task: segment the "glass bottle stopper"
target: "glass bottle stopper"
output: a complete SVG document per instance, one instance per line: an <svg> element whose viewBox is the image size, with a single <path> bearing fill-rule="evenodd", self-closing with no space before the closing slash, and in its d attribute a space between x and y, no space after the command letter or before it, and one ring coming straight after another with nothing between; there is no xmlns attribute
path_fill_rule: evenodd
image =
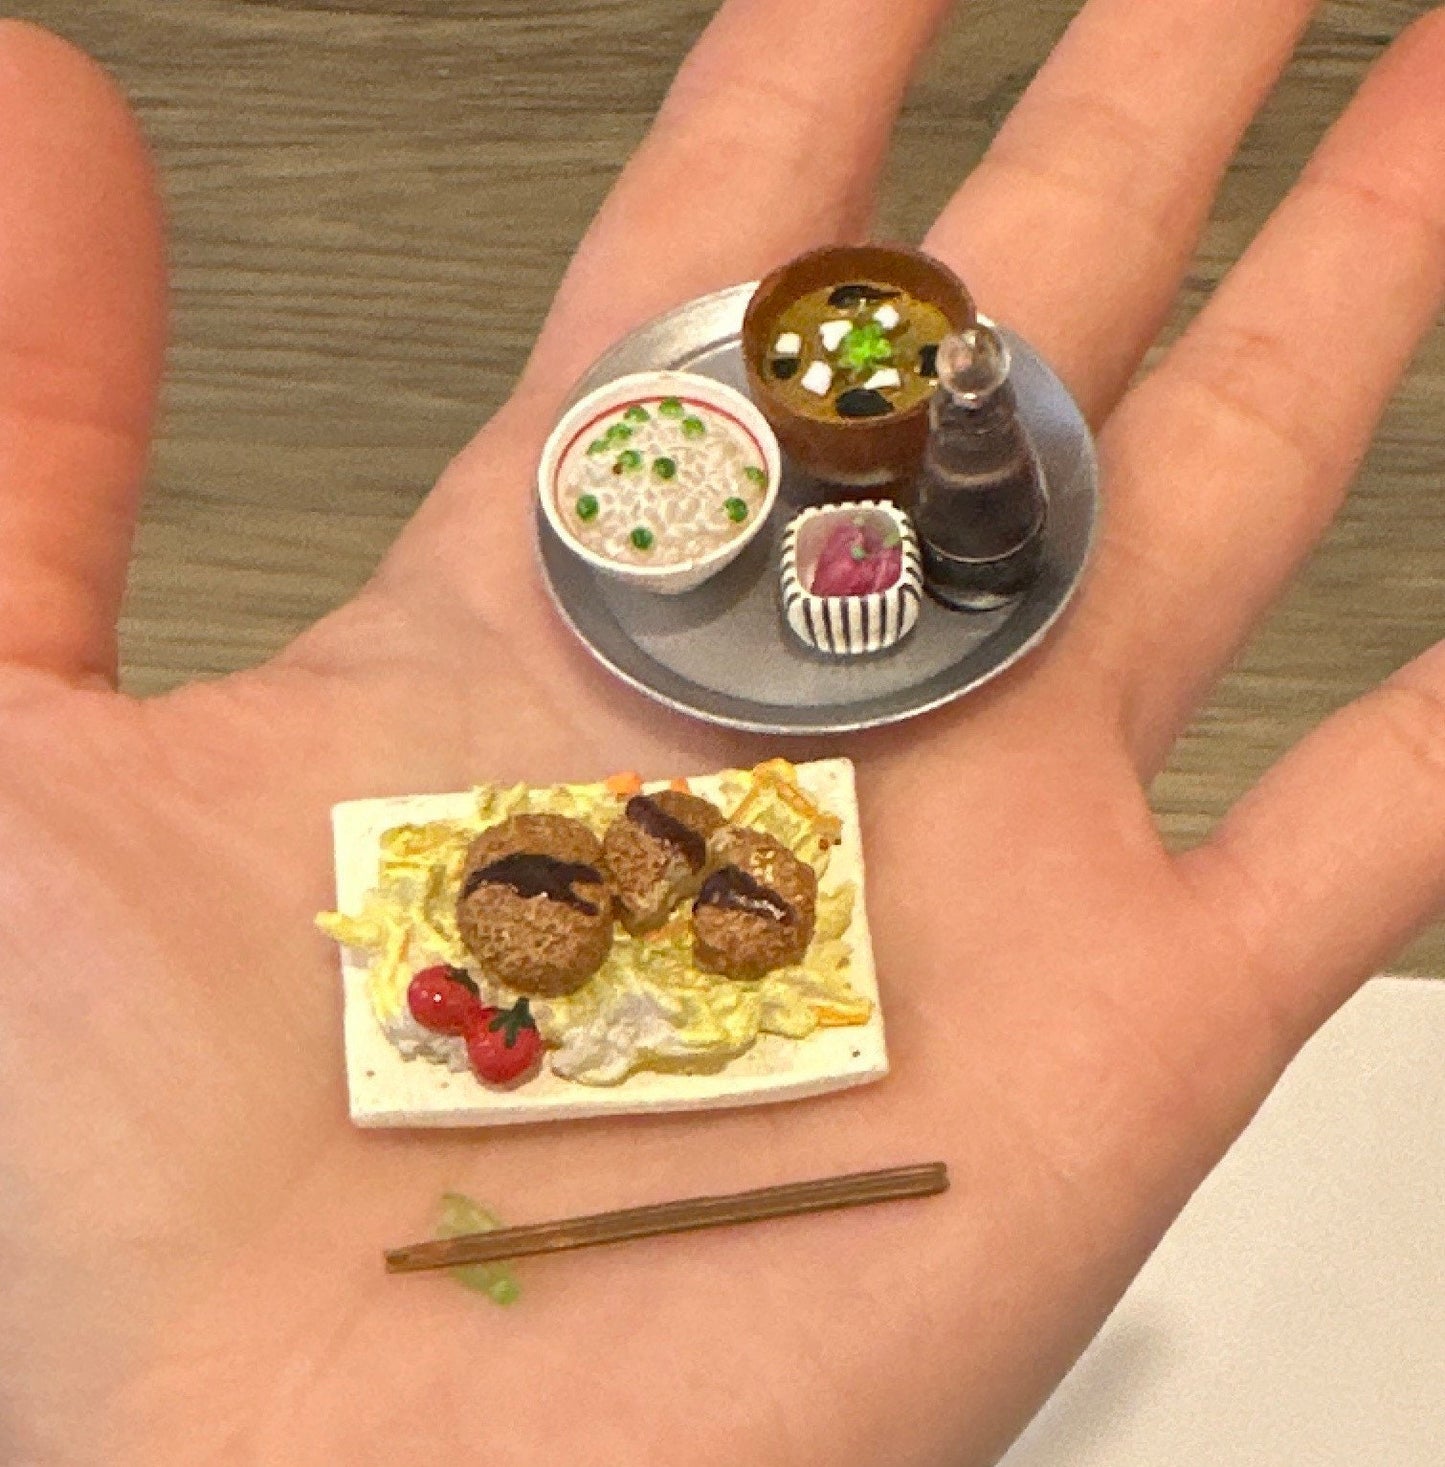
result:
<svg viewBox="0 0 1445 1467"><path fill-rule="evenodd" d="M1009 351L1001 336L991 325L980 323L945 338L938 348L937 367L939 384L964 407L978 407L991 398L1008 379L1011 363Z"/></svg>

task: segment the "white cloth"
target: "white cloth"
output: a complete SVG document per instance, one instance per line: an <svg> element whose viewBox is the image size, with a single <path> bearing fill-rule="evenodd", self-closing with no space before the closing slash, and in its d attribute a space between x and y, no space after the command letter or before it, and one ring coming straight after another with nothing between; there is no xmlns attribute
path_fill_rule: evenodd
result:
<svg viewBox="0 0 1445 1467"><path fill-rule="evenodd" d="M1445 983L1382 978L1369 985L1310 1045L1237 1145L1192 1201L1092 1346L1005 1460L1008 1467L1445 1467Z"/></svg>

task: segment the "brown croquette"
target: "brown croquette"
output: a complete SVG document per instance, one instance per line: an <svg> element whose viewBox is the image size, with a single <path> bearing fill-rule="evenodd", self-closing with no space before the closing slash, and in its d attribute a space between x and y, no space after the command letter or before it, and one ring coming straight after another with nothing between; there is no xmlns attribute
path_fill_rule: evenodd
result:
<svg viewBox="0 0 1445 1467"><path fill-rule="evenodd" d="M723 826L709 841L709 861L712 871L702 885L693 910L694 955L699 968L739 979L759 978L771 970L800 963L813 937L816 914L817 880L814 870L770 835L743 827Z"/></svg>
<svg viewBox="0 0 1445 1467"><path fill-rule="evenodd" d="M724 824L722 814L709 801L682 791L665 790L653 795L639 795L630 799L623 814L610 826L603 840L603 859L617 897L621 919L630 932L643 932L662 924L679 902L697 894L707 865L708 839Z"/></svg>
<svg viewBox="0 0 1445 1467"><path fill-rule="evenodd" d="M458 928L463 941L485 973L523 994L550 999L578 990L604 963L613 942L613 897L603 872L602 847L590 830L575 819L553 815L517 815L480 834L468 850L457 908Z"/></svg>

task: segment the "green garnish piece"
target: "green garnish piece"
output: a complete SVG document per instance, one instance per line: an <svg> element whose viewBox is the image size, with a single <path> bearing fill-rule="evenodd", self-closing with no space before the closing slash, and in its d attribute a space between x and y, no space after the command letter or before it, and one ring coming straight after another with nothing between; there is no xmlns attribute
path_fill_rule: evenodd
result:
<svg viewBox="0 0 1445 1467"><path fill-rule="evenodd" d="M677 466L675 461L668 457L659 457L654 460L652 469L655 476L663 480L670 480L676 477Z"/></svg>
<svg viewBox="0 0 1445 1467"><path fill-rule="evenodd" d="M497 1230L502 1225L496 1216L463 1194L447 1193L441 1199L437 1237L444 1239ZM455 1280L470 1290L487 1295L494 1303L504 1306L514 1303L520 1296L520 1287L510 1269L503 1264L475 1264L455 1267L448 1271Z"/></svg>
<svg viewBox="0 0 1445 1467"><path fill-rule="evenodd" d="M638 526L631 532L630 541L635 548L640 551L648 551L653 547L655 540L653 532L644 526Z"/></svg>
<svg viewBox="0 0 1445 1467"><path fill-rule="evenodd" d="M646 409L640 405L633 405L626 410L624 414L625 420L631 423L640 424L650 420L650 415Z"/></svg>
<svg viewBox="0 0 1445 1467"><path fill-rule="evenodd" d="M657 411L662 416L675 419L683 417L686 410L681 399L674 397L668 397L659 403Z"/></svg>
<svg viewBox="0 0 1445 1467"><path fill-rule="evenodd" d="M705 436L707 432L707 428L703 420L695 416L689 416L682 420L681 429L685 437L691 439L699 439Z"/></svg>
<svg viewBox="0 0 1445 1467"><path fill-rule="evenodd" d="M578 518L585 522L589 522L597 517L600 507L598 499L592 494L584 494L577 500L575 508Z"/></svg>
<svg viewBox="0 0 1445 1467"><path fill-rule="evenodd" d="M593 456L602 454L608 451L612 445L606 437L594 440L589 446L587 450L588 454Z"/></svg>
<svg viewBox="0 0 1445 1467"><path fill-rule="evenodd" d="M732 497L725 501L723 508L729 519L735 523L742 523L749 515L749 506L742 498Z"/></svg>
<svg viewBox="0 0 1445 1467"><path fill-rule="evenodd" d="M605 436L605 441L612 445L628 441L632 437L633 431L632 427L623 421L610 426Z"/></svg>
<svg viewBox="0 0 1445 1467"><path fill-rule="evenodd" d="M635 471L641 468L643 464L643 455L637 450L628 449L619 454L614 465L614 472L618 473Z"/></svg>
<svg viewBox="0 0 1445 1467"><path fill-rule="evenodd" d="M869 322L852 328L841 342L838 354L839 363L853 373L862 374L893 361L894 353L893 345L883 328L875 322Z"/></svg>
<svg viewBox="0 0 1445 1467"><path fill-rule="evenodd" d="M760 488L766 487L768 480L768 476L765 470L751 465L744 468L744 473L750 482Z"/></svg>

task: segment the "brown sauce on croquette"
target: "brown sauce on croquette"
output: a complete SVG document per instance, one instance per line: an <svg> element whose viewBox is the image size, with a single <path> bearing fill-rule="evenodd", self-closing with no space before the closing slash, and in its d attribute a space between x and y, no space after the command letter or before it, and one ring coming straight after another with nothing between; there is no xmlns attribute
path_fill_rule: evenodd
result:
<svg viewBox="0 0 1445 1467"><path fill-rule="evenodd" d="M520 852L507 855L473 872L468 878L462 890L462 899L469 897L482 885L504 886L526 900L540 896L572 907L588 916L596 916L600 909L573 889L579 884L603 885L603 876L591 865L563 861L550 856Z"/></svg>
<svg viewBox="0 0 1445 1467"><path fill-rule="evenodd" d="M653 799L643 794L630 799L625 809L626 817L652 838L676 850L694 873L700 871L705 863L707 852L706 840L701 833L668 813Z"/></svg>
<svg viewBox="0 0 1445 1467"><path fill-rule="evenodd" d="M721 868L705 881L696 900L696 906L714 906L724 910L738 911L786 924L797 922L797 912L781 895L735 864Z"/></svg>

